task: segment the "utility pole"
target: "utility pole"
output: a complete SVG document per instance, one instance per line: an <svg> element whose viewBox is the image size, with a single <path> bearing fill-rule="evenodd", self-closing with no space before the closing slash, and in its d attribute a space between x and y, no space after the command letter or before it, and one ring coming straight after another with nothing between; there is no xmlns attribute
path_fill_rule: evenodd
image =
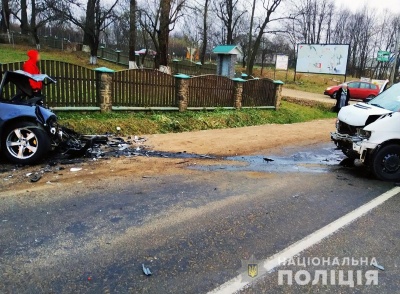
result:
<svg viewBox="0 0 400 294"><path fill-rule="evenodd" d="M394 56L393 65L391 70L390 81L390 85L393 85L396 71L397 61L399 57L399 52L400 34L399 25L396 30L396 37Z"/></svg>

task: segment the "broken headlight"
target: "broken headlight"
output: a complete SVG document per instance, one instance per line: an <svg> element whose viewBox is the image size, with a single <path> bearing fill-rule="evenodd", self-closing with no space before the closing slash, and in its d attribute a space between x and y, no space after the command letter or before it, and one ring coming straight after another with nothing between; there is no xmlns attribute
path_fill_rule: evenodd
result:
<svg viewBox="0 0 400 294"><path fill-rule="evenodd" d="M371 135L371 131L365 131L364 129L360 128L358 128L357 131L357 136L363 139L369 139Z"/></svg>

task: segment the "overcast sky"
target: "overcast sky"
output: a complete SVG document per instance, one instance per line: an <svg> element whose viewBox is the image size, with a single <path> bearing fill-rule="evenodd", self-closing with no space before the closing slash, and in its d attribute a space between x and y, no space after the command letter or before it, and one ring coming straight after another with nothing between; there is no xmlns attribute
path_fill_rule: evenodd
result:
<svg viewBox="0 0 400 294"><path fill-rule="evenodd" d="M366 3L369 7L380 10L387 9L388 9L393 12L400 12L400 0L336 0L335 2L337 6L346 6L350 9L354 11L358 9L358 8L362 8Z"/></svg>

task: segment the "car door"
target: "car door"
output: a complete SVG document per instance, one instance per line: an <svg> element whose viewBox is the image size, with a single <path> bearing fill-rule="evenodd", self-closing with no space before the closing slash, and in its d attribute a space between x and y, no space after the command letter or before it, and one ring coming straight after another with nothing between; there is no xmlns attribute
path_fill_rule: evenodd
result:
<svg viewBox="0 0 400 294"><path fill-rule="evenodd" d="M380 90L378 86L374 84L371 83L370 85L371 91L370 95L374 95L375 96L379 95Z"/></svg>
<svg viewBox="0 0 400 294"><path fill-rule="evenodd" d="M369 83L361 82L360 81L359 98L360 99L364 100L365 99L369 96L371 95L370 83L369 85Z"/></svg>
<svg viewBox="0 0 400 294"><path fill-rule="evenodd" d="M360 99L360 82L351 82L347 84L350 91L350 94L351 98L356 99Z"/></svg>

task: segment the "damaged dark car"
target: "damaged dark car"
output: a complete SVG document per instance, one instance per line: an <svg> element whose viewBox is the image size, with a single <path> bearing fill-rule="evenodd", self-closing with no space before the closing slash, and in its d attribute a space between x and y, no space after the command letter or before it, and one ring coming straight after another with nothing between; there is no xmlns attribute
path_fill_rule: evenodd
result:
<svg viewBox="0 0 400 294"><path fill-rule="evenodd" d="M43 96L35 95L30 86L29 79L42 82L46 85L56 82L45 74L32 75L23 71L8 71L3 74L0 86L0 150L3 156L9 161L18 164L34 164L41 160L50 150L55 148L62 142L65 135L62 129L58 126L56 115L49 109L43 105ZM4 99L6 90L12 89L15 94L8 99Z"/></svg>

